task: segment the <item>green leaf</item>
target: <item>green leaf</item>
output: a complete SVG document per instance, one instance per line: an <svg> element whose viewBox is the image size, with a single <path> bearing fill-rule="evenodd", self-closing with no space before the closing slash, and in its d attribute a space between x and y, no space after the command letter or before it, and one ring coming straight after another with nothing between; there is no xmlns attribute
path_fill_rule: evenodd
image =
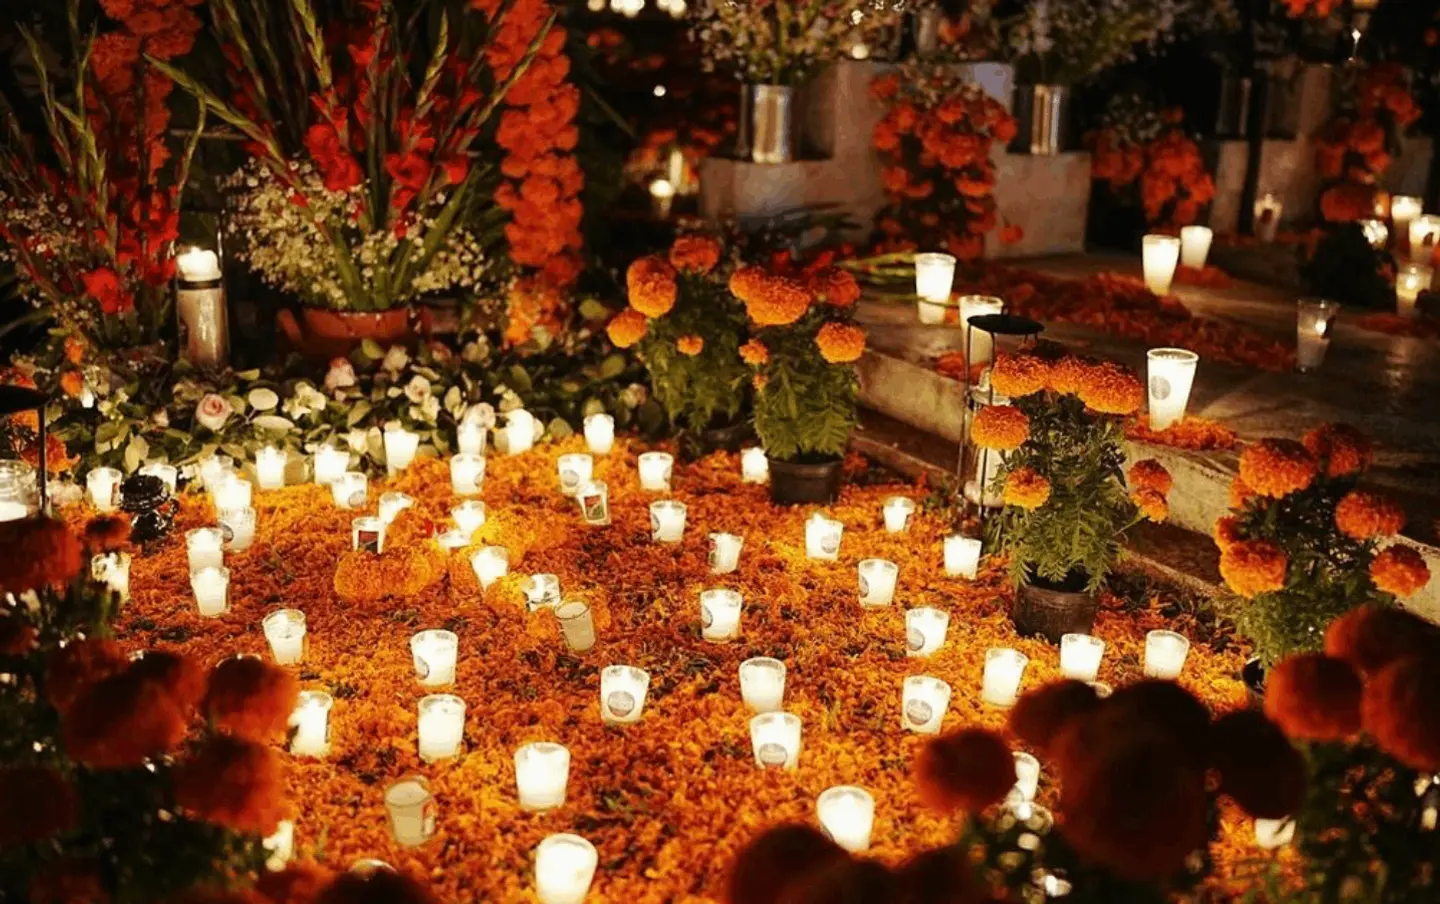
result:
<svg viewBox="0 0 1440 904"><path fill-rule="evenodd" d="M349 411L346 417L346 423L347 427L352 428L361 422L370 412L372 407L370 402L362 399L356 402Z"/></svg>
<svg viewBox="0 0 1440 904"><path fill-rule="evenodd" d="M523 393L532 391L533 384L529 375L521 365L515 363L509 370L509 381L513 389L517 392Z"/></svg>
<svg viewBox="0 0 1440 904"><path fill-rule="evenodd" d="M259 368L235 372L234 376L239 380L248 382L258 380L262 374Z"/></svg>
<svg viewBox="0 0 1440 904"><path fill-rule="evenodd" d="M145 460L149 453L149 444L142 436L135 434L130 437L124 453L125 472L130 473L136 471Z"/></svg>
<svg viewBox="0 0 1440 904"><path fill-rule="evenodd" d="M592 297L582 300L578 308L580 316L587 321L597 321L608 318L611 310Z"/></svg>
<svg viewBox="0 0 1440 904"><path fill-rule="evenodd" d="M551 438L557 440L562 440L573 435L574 431L568 422L561 418L554 418L548 426L548 433Z"/></svg>
<svg viewBox="0 0 1440 904"><path fill-rule="evenodd" d="M384 348L375 340L366 338L361 344L360 350L365 357L372 361L377 361L383 359L386 353Z"/></svg>
<svg viewBox="0 0 1440 904"><path fill-rule="evenodd" d="M613 354L608 356L601 362L599 370L600 378L606 380L615 378L621 375L624 371L626 367L626 362L624 357L619 354Z"/></svg>

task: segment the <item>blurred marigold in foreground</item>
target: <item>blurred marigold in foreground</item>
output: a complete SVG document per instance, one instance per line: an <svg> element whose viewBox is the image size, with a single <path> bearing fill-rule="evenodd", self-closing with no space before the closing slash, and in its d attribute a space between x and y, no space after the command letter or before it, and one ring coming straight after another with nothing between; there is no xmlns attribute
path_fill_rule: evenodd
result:
<svg viewBox="0 0 1440 904"><path fill-rule="evenodd" d="M812 273L807 280L807 287L819 300L836 307L849 307L859 299L861 292L859 285L853 275L848 271L832 267L826 267Z"/></svg>
<svg viewBox="0 0 1440 904"><path fill-rule="evenodd" d="M1299 443L1287 439L1268 438L1251 444L1242 451L1239 461L1239 477L1246 487L1263 496L1279 498L1308 488L1317 476L1317 466L1314 457Z"/></svg>
<svg viewBox="0 0 1440 904"><path fill-rule="evenodd" d="M951 815L957 811L977 813L1002 800L1016 782L1014 757L1004 739L993 731L977 728L967 728L927 741L914 764L921 800L934 811Z"/></svg>
<svg viewBox="0 0 1440 904"><path fill-rule="evenodd" d="M1265 712L1290 738L1315 741L1338 741L1358 733L1361 726L1360 712L1362 685L1359 674L1345 661L1319 653L1305 653L1290 656L1275 665L1267 672L1264 702Z"/></svg>
<svg viewBox="0 0 1440 904"><path fill-rule="evenodd" d="M233 657L218 664L211 675L204 705L209 718L216 729L243 739L264 742L284 734L298 697L299 685L295 676L285 669L252 657Z"/></svg>
<svg viewBox="0 0 1440 904"><path fill-rule="evenodd" d="M55 584L67 583L79 573L82 565L82 547L79 540L65 523L47 517L31 517L0 523L0 593L19 594L29 590L36 590Z"/></svg>
<svg viewBox="0 0 1440 904"><path fill-rule="evenodd" d="M640 341L646 334L648 328L647 319L642 313L632 308L626 308L610 320L606 327L607 335L615 346L621 348L630 348Z"/></svg>
<svg viewBox="0 0 1440 904"><path fill-rule="evenodd" d="M1440 628L1421 617L1399 608L1371 605L1354 608L1332 621L1325 632L1324 649L1327 654L1348 662L1364 676L1372 676L1394 661L1411 656L1440 657Z"/></svg>
<svg viewBox="0 0 1440 904"><path fill-rule="evenodd" d="M258 743L221 736L209 738L194 754L176 764L173 777L176 803L198 819L239 832L250 832L266 835L273 833L284 814L284 783L280 760L271 748Z"/></svg>
<svg viewBox="0 0 1440 904"><path fill-rule="evenodd" d="M1432 656L1410 656L1393 662L1383 668L1367 682L1362 700L1362 721L1365 729L1382 748L1410 767L1432 773L1440 769L1440 718L1436 715L1435 699L1436 689L1440 687L1440 660Z"/></svg>
<svg viewBox="0 0 1440 904"><path fill-rule="evenodd" d="M1221 716L1212 725L1210 749L1211 764L1221 775L1220 792L1229 796L1249 814L1257 818L1278 819L1293 814L1304 800L1307 778L1305 760L1286 737L1281 728L1263 714L1252 710L1238 710Z"/></svg>
<svg viewBox="0 0 1440 904"><path fill-rule="evenodd" d="M128 671L105 679L83 690L64 715L61 732L65 752L76 761L96 769L121 769L138 767L148 759L172 751L186 734L186 718L181 709L160 684L135 671Z"/></svg>
<svg viewBox="0 0 1440 904"><path fill-rule="evenodd" d="M673 244L669 254L669 262L676 270L696 274L708 274L718 263L724 251L719 241L709 236L697 235L679 236Z"/></svg>
<svg viewBox="0 0 1440 904"><path fill-rule="evenodd" d="M789 824L770 828L747 843L737 855L730 872L724 899L727 904L777 904L785 899L789 889L834 864L848 861L849 854L817 829L805 825Z"/></svg>

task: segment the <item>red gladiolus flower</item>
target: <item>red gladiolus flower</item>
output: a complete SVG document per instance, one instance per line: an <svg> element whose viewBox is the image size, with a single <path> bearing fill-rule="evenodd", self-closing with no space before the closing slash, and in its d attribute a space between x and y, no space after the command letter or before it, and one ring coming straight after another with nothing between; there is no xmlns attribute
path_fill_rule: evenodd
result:
<svg viewBox="0 0 1440 904"><path fill-rule="evenodd" d="M133 295L122 287L119 275L112 269L103 267L80 275L87 294L97 301L106 315L116 315L130 312L134 307Z"/></svg>

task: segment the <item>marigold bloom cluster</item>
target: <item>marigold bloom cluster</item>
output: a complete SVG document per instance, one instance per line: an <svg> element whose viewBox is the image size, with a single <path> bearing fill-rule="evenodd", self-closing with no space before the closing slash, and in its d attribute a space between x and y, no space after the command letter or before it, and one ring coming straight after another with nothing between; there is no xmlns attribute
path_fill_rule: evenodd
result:
<svg viewBox="0 0 1440 904"><path fill-rule="evenodd" d="M1397 544L1382 550L1372 559L1369 570L1370 577L1377 589L1403 599L1412 596L1427 585L1430 578L1429 568L1420 553L1412 547Z"/></svg>
<svg viewBox="0 0 1440 904"><path fill-rule="evenodd" d="M669 313L676 303L678 289L675 269L664 259L654 254L634 260L627 271L627 286L630 305L646 317L657 318Z"/></svg>
<svg viewBox="0 0 1440 904"><path fill-rule="evenodd" d="M1221 550L1220 571L1228 586L1240 596L1249 598L1262 593L1278 591L1284 588L1288 566L1288 557L1282 548L1269 540L1241 540Z"/></svg>
<svg viewBox="0 0 1440 904"><path fill-rule="evenodd" d="M1333 478L1357 475L1364 472L1373 461L1374 451L1372 441L1357 429L1347 424L1327 424L1319 425L1309 431L1302 437L1302 445L1317 461L1321 462L1326 475Z"/></svg>
<svg viewBox="0 0 1440 904"><path fill-rule="evenodd" d="M704 345L704 338L694 335L686 335L679 337L676 341L676 346L678 351L682 354L689 356L699 355L703 351Z"/></svg>
<svg viewBox="0 0 1440 904"><path fill-rule="evenodd" d="M744 362L752 366L762 366L769 361L769 351L763 343L756 339L750 339L740 346L739 353Z"/></svg>
<svg viewBox="0 0 1440 904"><path fill-rule="evenodd" d="M1029 437L1029 419L1023 412L1013 406L1003 405L992 405L983 408L976 414L972 422L970 435L973 442L981 448L1004 452L1019 448Z"/></svg>
<svg viewBox="0 0 1440 904"><path fill-rule="evenodd" d="M1050 376L1049 363L1037 355L1021 353L1017 354L1002 354L996 357L990 372L991 385L996 392L1013 399L1031 395L1046 389Z"/></svg>
<svg viewBox="0 0 1440 904"><path fill-rule="evenodd" d="M1240 455L1238 475L1246 487L1263 496L1279 498L1308 488L1316 477L1318 468L1314 457L1299 443L1291 440L1271 438L1249 444Z"/></svg>
<svg viewBox="0 0 1440 904"><path fill-rule="evenodd" d="M824 267L811 274L807 280L807 287L818 300L836 307L849 307L859 299L861 292L859 285L852 274L848 271L832 267Z"/></svg>
<svg viewBox="0 0 1440 904"><path fill-rule="evenodd" d="M1050 481L1042 474L1031 468L1018 468L1007 473L1004 481L1003 500L1006 505L1012 505L1029 510L1041 507L1049 500L1052 490Z"/></svg>
<svg viewBox="0 0 1440 904"><path fill-rule="evenodd" d="M814 298L805 286L788 277L770 273L759 267L746 267L738 270L732 275L729 286L732 293L743 302L752 322L758 326L782 326L796 322L805 314Z"/></svg>
<svg viewBox="0 0 1440 904"><path fill-rule="evenodd" d="M1354 490L1345 495L1335 507L1335 522L1340 531L1355 540L1364 541L1396 534L1404 527L1405 517L1402 508L1390 497L1372 491Z"/></svg>
<svg viewBox="0 0 1440 904"><path fill-rule="evenodd" d="M701 275L707 274L716 267L722 256L723 248L719 241L709 236L696 234L678 237L673 243L669 253L669 262L678 271Z"/></svg>
<svg viewBox="0 0 1440 904"><path fill-rule="evenodd" d="M617 348L630 348L644 338L648 330L647 317L633 308L626 308L611 319L606 327L607 336Z"/></svg>
<svg viewBox="0 0 1440 904"><path fill-rule="evenodd" d="M864 331L852 325L833 322L829 322L821 326L817 333L815 341L822 357L831 364L844 364L856 361L863 355L866 343L866 337Z"/></svg>

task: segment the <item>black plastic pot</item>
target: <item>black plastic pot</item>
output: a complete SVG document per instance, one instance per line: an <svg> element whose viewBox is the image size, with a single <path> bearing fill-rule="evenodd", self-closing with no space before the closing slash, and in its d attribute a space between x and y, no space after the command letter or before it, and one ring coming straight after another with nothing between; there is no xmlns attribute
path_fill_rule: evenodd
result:
<svg viewBox="0 0 1440 904"><path fill-rule="evenodd" d="M1251 707L1257 709L1263 708L1266 678L1266 673L1257 655L1248 659L1242 667L1241 672L1241 677L1246 689Z"/></svg>
<svg viewBox="0 0 1440 904"><path fill-rule="evenodd" d="M717 451L738 453L752 434L750 425L745 419L731 425L720 427L710 427L697 432L686 432L681 438L681 447L682 457L688 460L693 460Z"/></svg>
<svg viewBox="0 0 1440 904"><path fill-rule="evenodd" d="M1052 643L1058 644L1065 633L1091 633L1099 604L1094 595L1085 590L1086 580L1073 577L1058 585L1037 578L1018 588L1011 613L1012 623L1022 635L1044 637Z"/></svg>
<svg viewBox="0 0 1440 904"><path fill-rule="evenodd" d="M782 461L770 458L769 467L771 497L774 502L781 504L826 504L832 502L838 497L842 474L842 459L811 463Z"/></svg>

